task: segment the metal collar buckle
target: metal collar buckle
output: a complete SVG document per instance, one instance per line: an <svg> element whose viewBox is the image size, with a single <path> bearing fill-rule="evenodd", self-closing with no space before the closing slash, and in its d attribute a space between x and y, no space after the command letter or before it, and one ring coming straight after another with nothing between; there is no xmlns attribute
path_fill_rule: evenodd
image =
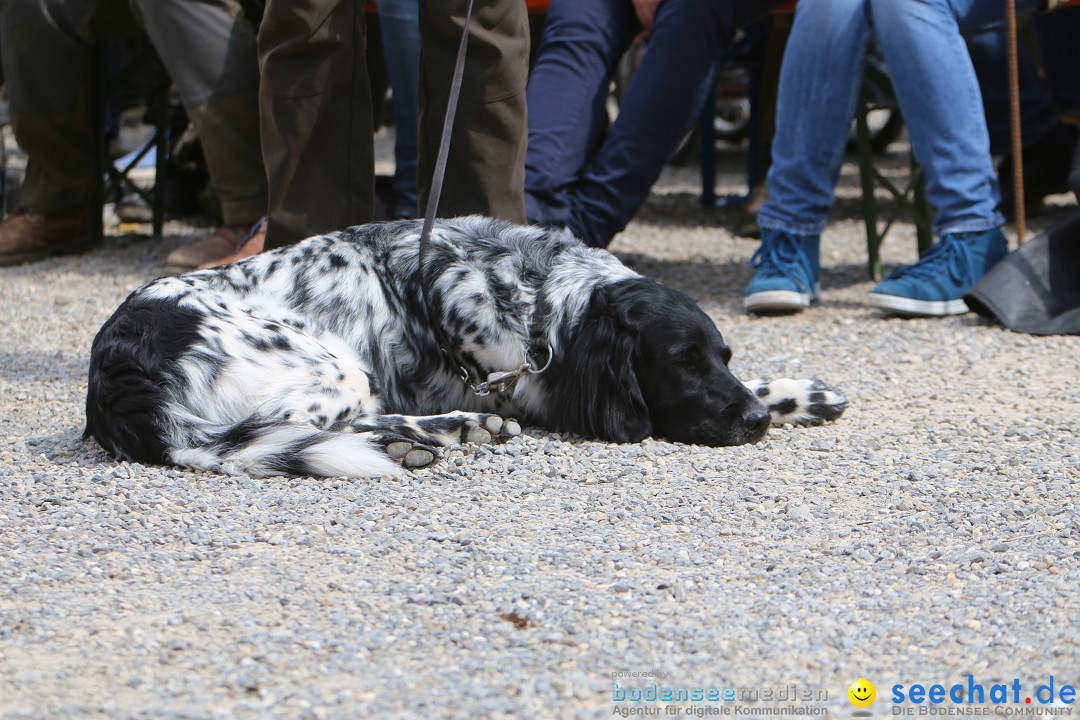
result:
<svg viewBox="0 0 1080 720"><path fill-rule="evenodd" d="M536 369L528 360L515 370L490 373L485 381L474 385L470 385L471 390L478 396L483 397L488 395L492 392L501 393L513 387L517 380L523 376L540 374L547 370L553 361L553 347L548 343L548 357L543 367Z"/></svg>

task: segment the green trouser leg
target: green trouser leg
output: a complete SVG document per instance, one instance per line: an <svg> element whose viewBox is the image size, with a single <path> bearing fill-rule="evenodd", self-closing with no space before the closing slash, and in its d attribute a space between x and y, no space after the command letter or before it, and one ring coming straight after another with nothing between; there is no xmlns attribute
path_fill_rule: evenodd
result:
<svg viewBox="0 0 1080 720"><path fill-rule="evenodd" d="M372 221L374 202L374 162L372 105L365 53L363 4L354 0L268 0L257 40L262 74L259 96L262 137L262 153L269 182L269 207L266 247L280 247L318 233Z"/></svg>
<svg viewBox="0 0 1080 720"><path fill-rule="evenodd" d="M525 95L528 72L529 39L527 9L522 0L475 0L460 98L437 215L441 218L476 213L524 223L524 161L527 138ZM421 33L418 180L420 213L424 214L445 117L449 90L468 0L420 1L420 29Z"/></svg>
<svg viewBox="0 0 1080 720"><path fill-rule="evenodd" d="M46 117L11 113L11 119L13 130L19 146L29 155L26 170L19 194L19 203L30 211L50 216L66 215L88 207L94 195L96 180L96 163L94 155L94 126L88 113Z"/></svg>
<svg viewBox="0 0 1080 720"><path fill-rule="evenodd" d="M19 201L30 210L48 215L63 215L87 206L93 197L95 186L94 125L90 113L93 0L50 1L2 0L0 4L0 43L13 130L18 144L29 156Z"/></svg>
<svg viewBox="0 0 1080 720"><path fill-rule="evenodd" d="M21 199L30 210L57 215L89 204L98 181L95 156L96 132L91 106L93 45L104 35L125 35L138 30L132 20L132 8L172 77L200 135L216 191L221 195L227 222L254 222L265 210L265 180L259 151L257 102L258 70L255 59L254 33L235 0L134 0L130 6L124 0L0 0L0 43L16 140L29 157Z"/></svg>
<svg viewBox="0 0 1080 720"><path fill-rule="evenodd" d="M220 200L225 225L253 224L267 212L267 188L259 141L258 99L256 91L247 94L214 100L204 105L187 109L187 113L201 141L212 182Z"/></svg>
<svg viewBox="0 0 1080 720"><path fill-rule="evenodd" d="M255 32L236 0L133 0L133 6L178 91L190 119L201 141L212 184L220 200L225 223L231 225L253 223L266 212L266 180L259 139L258 78Z"/></svg>

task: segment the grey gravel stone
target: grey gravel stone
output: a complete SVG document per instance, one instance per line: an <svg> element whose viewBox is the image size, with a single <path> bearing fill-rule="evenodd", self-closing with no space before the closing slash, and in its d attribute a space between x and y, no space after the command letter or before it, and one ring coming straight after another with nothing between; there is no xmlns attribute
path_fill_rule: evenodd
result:
<svg viewBox="0 0 1080 720"><path fill-rule="evenodd" d="M692 447L650 439L635 445L612 445L528 428L499 447L454 447L432 467L392 480L229 477L115 461L81 436L87 360L93 334L129 291L159 272L168 250L198 235L192 227L170 224L162 243L117 236L95 252L0 271L0 718L597 717L612 714L612 672L662 670L669 685L825 687L831 714L851 712L844 693L854 679L932 681L983 673L987 679L1064 677L1079 667L1080 499L1080 338L1031 338L992 327L970 316L936 320L886 320L865 307L865 243L849 164L834 221L824 235L822 306L795 317L759 318L742 314L740 295L757 242L731 235L736 211L699 209L695 170L671 171L613 249L640 271L691 294L718 323L734 350L733 370L741 376L816 376L845 390L851 406L838 422L808 429L777 428L758 445L729 448ZM914 230L902 222L883 248L887 264L915 258ZM743 168L727 166L721 187L737 192Z"/></svg>

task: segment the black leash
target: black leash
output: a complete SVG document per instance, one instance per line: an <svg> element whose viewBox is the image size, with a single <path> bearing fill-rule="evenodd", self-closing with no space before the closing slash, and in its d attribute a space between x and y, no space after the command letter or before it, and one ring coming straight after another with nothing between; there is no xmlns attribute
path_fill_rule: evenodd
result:
<svg viewBox="0 0 1080 720"><path fill-rule="evenodd" d="M547 363L537 370L526 357L524 363L514 370L491 373L486 380L474 383L465 361L456 350L433 309L423 277L424 260L429 248L431 234L443 185L450 143L460 92L467 48L469 25L473 8L473 0L468 0L464 25L454 68L446 113L419 243L418 260L418 270L422 297L440 344L440 349L457 369L463 382L478 396L484 396L493 392L502 392L512 387L522 375L541 373L550 366L554 351L549 344Z"/></svg>
<svg viewBox="0 0 1080 720"><path fill-rule="evenodd" d="M470 374L462 357L457 352L438 319L440 314L435 313L427 291L427 283L423 280L424 261L430 245L430 236L433 226L441 193L447 162L450 142L462 82L467 46L468 32L473 6L473 0L469 0L453 73L446 113L434 170L419 243L418 268L422 298L437 335L441 350L458 370L464 382L471 385Z"/></svg>
<svg viewBox="0 0 1080 720"><path fill-rule="evenodd" d="M465 61L469 26L473 7L473 0L468 0L464 25L455 63L445 119L431 185L420 242L420 253L421 259L426 252L440 197L444 178L453 126L456 114Z"/></svg>

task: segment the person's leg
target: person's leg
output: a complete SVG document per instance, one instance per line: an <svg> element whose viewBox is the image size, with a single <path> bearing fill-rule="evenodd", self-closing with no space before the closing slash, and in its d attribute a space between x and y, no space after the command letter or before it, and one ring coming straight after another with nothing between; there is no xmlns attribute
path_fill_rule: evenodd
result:
<svg viewBox="0 0 1080 720"><path fill-rule="evenodd" d="M800 0L781 69L777 106L776 131L772 147L772 164L767 177L768 198L757 215L762 231L762 243L752 262L758 271L745 290L744 305L750 311L800 310L817 300L819 238L831 206L860 89L870 33L869 10L865 0Z"/></svg>
<svg viewBox="0 0 1080 720"><path fill-rule="evenodd" d="M1019 45L1019 79L1024 175L1024 200L1029 216L1038 213L1045 195L1066 191L1071 157L1077 138L1076 128L1064 124L1049 86L1022 41ZM964 34L966 42L980 86L990 138L991 154L1004 156L998 168L1002 212L1008 217L1016 205L1013 190L1013 158L1011 152L1011 117L1009 103L1007 51L1007 37L1003 23L998 22Z"/></svg>
<svg viewBox="0 0 1080 720"><path fill-rule="evenodd" d="M254 30L236 0L134 0L146 31L177 88L202 145L212 183L221 203L225 225L251 225L266 212L266 180L259 140L258 89L259 80Z"/></svg>
<svg viewBox="0 0 1080 720"><path fill-rule="evenodd" d="M935 232L943 239L914 265L900 269L871 291L868 302L891 313L919 315L945 315L966 312L961 296L990 265L1005 254L1005 240L998 229L1005 221L998 211L999 193L990 153L989 138L980 91L971 59L961 34L958 8L949 0L923 0L903 3L869 0L881 48L908 128L914 153L926 175L928 200L936 209Z"/></svg>
<svg viewBox="0 0 1080 720"><path fill-rule="evenodd" d="M1075 61L1075 39L1080 36L1080 6L1059 9L1047 14L1032 14L1032 20L1036 33L1047 85L1064 120L1074 129L1080 125L1080 69ZM1072 154L1067 184L1070 190L1080 199L1080 143Z"/></svg>
<svg viewBox="0 0 1080 720"><path fill-rule="evenodd" d="M0 0L0 43L12 124L18 145L28 154L28 164L20 195L22 203L33 212L48 215L62 215L86 207L92 199L96 180L94 122L91 116L92 54L94 39L91 26L95 0Z"/></svg>
<svg viewBox="0 0 1080 720"><path fill-rule="evenodd" d="M1037 38L1046 81L1060 110L1080 122L1080 69L1076 60L1076 38L1080 36L1080 6L1059 9L1047 14L1033 14L1032 19Z"/></svg>
<svg viewBox="0 0 1080 720"><path fill-rule="evenodd" d="M782 67L778 92L776 128L772 149L772 162L767 181L769 198L759 213L760 226L802 236L820 236L831 207L860 90L870 33L867 0L801 0L797 8Z"/></svg>
<svg viewBox="0 0 1080 720"><path fill-rule="evenodd" d="M261 74L260 109L262 152L268 178L269 205L266 247L280 247L311 235L367 222L372 220L374 200L373 127L370 91L365 56L363 4L349 0L268 0L257 40Z"/></svg>
<svg viewBox="0 0 1080 720"><path fill-rule="evenodd" d="M470 26L467 58L444 184L437 214L442 217L478 213L516 222L525 222L523 194L527 124L525 93L528 70L529 42L527 8L522 0L477 0ZM464 22L466 0L421 3L420 11L421 45L420 68L420 106L418 164L420 210L425 210L445 117L454 64Z"/></svg>
<svg viewBox="0 0 1080 720"><path fill-rule="evenodd" d="M963 34L980 87L990 139L991 153L1000 155L1009 151L1011 133L1007 57L1007 37L1002 23L995 23ZM1021 44L1018 58L1021 100L1021 125L1025 146L1030 146L1052 130L1058 122L1058 111L1047 85L1025 46Z"/></svg>
<svg viewBox="0 0 1080 720"><path fill-rule="evenodd" d="M967 312L961 296L1008 252L1000 226L1005 222L999 211L997 178L992 165L989 140L980 91L971 59L960 33L962 27L976 27L1001 17L1002 8L991 0L926 0L898 3L887 0L869 0L875 27L883 28L878 37L911 138L913 151L926 174L928 199L938 211L934 228L942 240L915 264L898 270L871 291L870 303L892 313L933 316Z"/></svg>
<svg viewBox="0 0 1080 720"><path fill-rule="evenodd" d="M0 223L0 266L26 263L57 254L87 250L92 246L89 221L90 206L96 186L95 125L91 116L91 77L93 34L90 27L95 0L0 0L0 46L12 126L18 145L28 154L28 164L19 199L27 211L16 213Z"/></svg>
<svg viewBox="0 0 1080 720"><path fill-rule="evenodd" d="M615 66L641 27L631 3L618 0L552 0L549 7L540 48L528 82L527 97L529 129L525 169L525 202L528 221L546 226L565 227L570 224L571 195L586 166L608 127L607 101L609 86Z"/></svg>
<svg viewBox="0 0 1080 720"><path fill-rule="evenodd" d="M1002 6L992 0L924 0L897 3L886 0L869 0L874 23L880 30L877 35L911 138L914 153L926 174L928 199L938 212L934 227L939 235L961 232L981 232L1001 225L1005 221L997 211L998 188L991 160L989 139L980 90L971 57L961 35L961 28L973 28L1001 18ZM1020 0L1019 7L1032 5L1028 0Z"/></svg>
<svg viewBox="0 0 1080 720"><path fill-rule="evenodd" d="M258 78L254 29L236 0L133 0L133 5L150 40L174 82L201 143L213 187L221 203L223 225L202 239L173 251L166 260L166 272L182 272L234 258L253 224L265 214L267 205L266 175L263 166L259 139ZM262 246L248 248L243 257L262 250Z"/></svg>
<svg viewBox="0 0 1080 720"><path fill-rule="evenodd" d="M379 24L384 45L389 80L393 95L393 110L395 126L395 140L394 207L390 209L393 217L415 217L417 213L417 145L419 50L419 0L378 0Z"/></svg>
<svg viewBox="0 0 1080 720"><path fill-rule="evenodd" d="M656 179L700 114L718 56L728 47L737 28L765 12L770 4L754 0L668 0L658 6L644 56L621 103L619 114L573 191L569 228L588 244L604 247L621 231L644 201Z"/></svg>

